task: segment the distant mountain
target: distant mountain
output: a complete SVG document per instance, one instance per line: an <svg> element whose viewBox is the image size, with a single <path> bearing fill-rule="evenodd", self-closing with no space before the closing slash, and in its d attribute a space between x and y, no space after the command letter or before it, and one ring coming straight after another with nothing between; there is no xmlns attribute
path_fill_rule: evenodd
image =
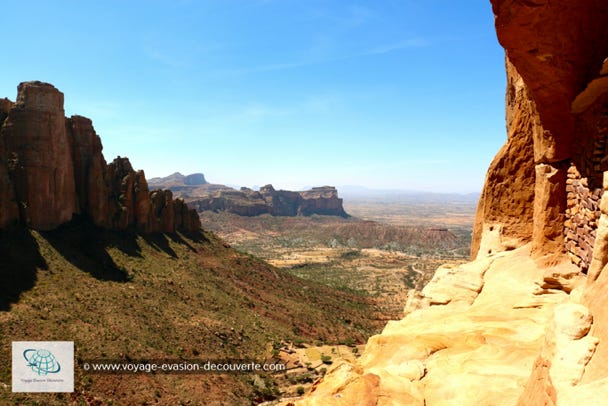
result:
<svg viewBox="0 0 608 406"><path fill-rule="evenodd" d="M203 197L191 199L182 195L189 205L200 212L204 211L227 212L245 216L255 216L263 214L269 214L275 216L295 216L300 215L309 216L315 214L348 217L343 207L343 199L339 198L336 188L330 186L316 187L309 190L300 192L281 190L275 190L272 185L266 185L258 191L246 188L238 190L230 189L222 189Z"/></svg>
<svg viewBox="0 0 608 406"><path fill-rule="evenodd" d="M302 215L307 216L315 214L348 217L343 207L343 199L338 198L338 192L335 187L327 186L310 188L310 190L302 191L275 190L272 185L263 186L257 191L243 187L239 190L225 185L207 183L202 173L193 174L185 176L177 172L165 177L158 177L147 180L150 187L168 189L172 191L175 196L181 198L191 207L200 212L207 211L220 211L232 213L244 216L255 216L263 214L270 214L274 216L291 216Z"/></svg>
<svg viewBox="0 0 608 406"><path fill-rule="evenodd" d="M176 172L166 177L157 177L149 179L148 182L149 186L158 186L166 188L172 186L198 186L208 184L203 173L196 173L185 176L179 172Z"/></svg>

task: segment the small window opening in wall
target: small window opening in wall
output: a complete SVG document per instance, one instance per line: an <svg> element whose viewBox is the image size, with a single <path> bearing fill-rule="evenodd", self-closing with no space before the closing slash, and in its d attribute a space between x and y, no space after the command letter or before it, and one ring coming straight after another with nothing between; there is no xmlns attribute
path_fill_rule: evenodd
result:
<svg viewBox="0 0 608 406"><path fill-rule="evenodd" d="M489 231L493 231L494 227L495 226L490 226L489 229Z"/></svg>
<svg viewBox="0 0 608 406"><path fill-rule="evenodd" d="M488 254L491 254L492 252L492 251L490 248L488 251Z"/></svg>

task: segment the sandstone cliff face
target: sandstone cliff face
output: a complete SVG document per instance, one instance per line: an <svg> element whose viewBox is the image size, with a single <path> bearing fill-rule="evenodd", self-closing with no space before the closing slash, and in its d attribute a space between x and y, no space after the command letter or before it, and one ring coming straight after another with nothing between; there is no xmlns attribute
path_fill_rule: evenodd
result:
<svg viewBox="0 0 608 406"><path fill-rule="evenodd" d="M534 210L532 233L526 237L533 239L533 252L537 257L565 252L563 237L567 205L566 184L568 166L575 165L585 178L597 179L595 163L588 164L593 158L597 129L597 117L585 117L582 110L593 111L600 102L602 83L596 80L601 77L602 64L608 53L607 23L608 5L600 0L590 0L575 3L564 0L551 2L540 0L525 2L510 0L493 0L492 5L495 13L498 39L505 49L507 58L516 70L525 93L515 112L529 118L530 126L521 129L533 147L535 171L534 204L521 206L504 200L494 204L514 216ZM473 253L475 255L483 234L482 224L492 223L492 216L480 211L474 240ZM518 193L519 181L510 186L498 188L504 197ZM510 143L513 134L513 110L508 104L507 111ZM495 186L496 180L490 170L484 193ZM506 158L511 163L522 155L515 151ZM579 98L593 82L593 91L583 99ZM508 69L509 83L515 75L512 69ZM601 144L597 155L605 154L605 146ZM516 165L509 164L510 170L515 171Z"/></svg>
<svg viewBox="0 0 608 406"><path fill-rule="evenodd" d="M239 191L225 188L216 191L204 198L188 199L190 204L198 210L225 211L244 216L255 216L263 214L269 214L275 216L295 216L300 215L309 216L315 214L348 217L342 205L343 200L338 197L337 190L333 187L327 186L314 188L308 191L299 192L280 190L275 190L272 185L266 185L255 191L244 187Z"/></svg>
<svg viewBox="0 0 608 406"><path fill-rule="evenodd" d="M91 120L80 116L73 116L66 120L66 127L69 135L72 140L72 152L74 168L75 184L80 213L87 213L96 225L110 228L111 224L108 220L109 210L109 198L108 193L109 189L104 174L107 165L102 154L102 144L93 127Z"/></svg>
<svg viewBox="0 0 608 406"><path fill-rule="evenodd" d="M371 338L358 364L336 365L307 397L296 403L313 405L350 404L458 405L467 404L541 405L604 404L608 393L608 172L608 5L604 0L569 1L565 0L491 0L495 16L497 35L507 54L507 142L490 166L478 208L472 250L475 261L465 265L441 267L422 292L410 292L403 320L389 323L381 335Z"/></svg>
<svg viewBox="0 0 608 406"><path fill-rule="evenodd" d="M515 68L507 59L506 63L507 77L506 110L508 140L495 157L488 170L483 190L478 205L472 241L472 258L476 257L479 251L483 255L517 246L530 241L532 234L535 180L533 141L532 132L538 131L539 121L535 106L528 96L525 84ZM508 206L510 210L503 210Z"/></svg>
<svg viewBox="0 0 608 406"><path fill-rule="evenodd" d="M180 201L174 201L170 192L150 192L143 171L134 171L128 159L119 157L107 165L102 153L102 144L93 127L91 120L80 116L64 117L63 94L51 85L40 82L26 82L19 85L17 100L14 104L6 99L0 101L0 229L20 224L39 230L51 230L68 221L76 214L88 217L96 226L121 230L132 226L144 232L196 231L201 227L197 214ZM179 221L175 221L176 207L179 212Z"/></svg>
<svg viewBox="0 0 608 406"><path fill-rule="evenodd" d="M5 228L14 224L19 220L18 206L14 194L14 190L8 174L8 156L3 142L0 142L0 229ZM9 113L14 103L5 98L0 100L0 128L1 128Z"/></svg>
<svg viewBox="0 0 608 406"><path fill-rule="evenodd" d="M38 81L19 84L17 101L10 110L0 132L9 164L9 174L14 188L21 219L25 224L43 230L50 230L72 219L73 213L78 213L75 190L71 148L66 132L63 104L63 94L50 85Z"/></svg>
<svg viewBox="0 0 608 406"><path fill-rule="evenodd" d="M338 194L336 189L328 186L323 187L313 187L312 190L300 192L300 196L303 198L300 208L300 212L304 215L320 214L323 215L338 215L344 217L348 217L342 206L342 199L338 198Z"/></svg>

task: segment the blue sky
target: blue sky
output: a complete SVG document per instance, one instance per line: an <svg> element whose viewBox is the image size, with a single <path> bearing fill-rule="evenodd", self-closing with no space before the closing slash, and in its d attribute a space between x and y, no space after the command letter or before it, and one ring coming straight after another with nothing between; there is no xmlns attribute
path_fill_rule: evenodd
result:
<svg viewBox="0 0 608 406"><path fill-rule="evenodd" d="M366 187L455 192L479 192L490 160L505 141L504 108L505 73L503 52L497 43L489 0L400 0L364 1L312 0L90 1L7 1L0 16L4 34L0 83L0 97L15 98L17 84L28 79L51 82L65 94L66 115L79 114L91 118L103 142L106 161L118 155L129 157L135 168L144 169L148 177L164 176L177 171L184 173L203 172L210 182L250 186L272 183L277 187L294 189L319 185L361 185Z"/></svg>

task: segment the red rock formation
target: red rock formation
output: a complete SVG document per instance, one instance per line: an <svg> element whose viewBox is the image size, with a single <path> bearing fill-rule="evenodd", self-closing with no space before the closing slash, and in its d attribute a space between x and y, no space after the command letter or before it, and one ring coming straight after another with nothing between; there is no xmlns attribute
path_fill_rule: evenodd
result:
<svg viewBox="0 0 608 406"><path fill-rule="evenodd" d="M102 154L102 146L101 141L94 129L90 119L80 116L73 116L65 121L67 130L72 142L72 150L76 191L79 201L80 212L89 216L96 225L103 227L110 227L109 214L109 198L108 193L109 189L105 177L106 162Z"/></svg>
<svg viewBox="0 0 608 406"><path fill-rule="evenodd" d="M564 0L532 0L528 1L508 0L493 0L492 4L496 20L497 35L509 58L523 78L538 109L544 131L535 135L535 161L540 162L556 162L571 158L574 143L577 137L575 133L575 118L571 113L571 105L575 98L586 86L600 70L608 47L607 25L608 17L608 4L603 0L586 0L575 2Z"/></svg>
<svg viewBox="0 0 608 406"><path fill-rule="evenodd" d="M580 115L573 114L573 103L591 82L595 83L593 89L579 99L575 110L590 105L590 100L597 100L602 83L596 81L608 50L608 4L601 0L588 0L580 2L536 0L530 1L492 0L499 40L505 49L508 58L521 76L521 85L524 89L523 98L514 112L528 118L527 128L522 128L522 133L531 138L534 152L535 182L534 204L525 203L530 195L529 176L514 179L500 184L502 176L494 174L497 167L505 175L515 174L522 169L514 162L530 152L521 149L508 152L502 150L496 158L505 165L495 162L490 169L477 217L472 254L476 254L485 226L495 221L491 213L494 208L503 213L498 219L498 223L508 223L504 217L524 215L515 234L516 238L532 239L534 256L539 257L550 254L555 258L565 251L563 238L566 203L565 183L567 167L571 163L584 168L585 151L580 148L591 137L588 120L580 121ZM519 184L527 198L509 202L510 196L517 196ZM533 222L528 222L531 207L535 214ZM513 143L510 125L508 146ZM525 165L528 171L531 163L526 156ZM526 228L532 226L531 236ZM515 77L511 71L509 77Z"/></svg>
<svg viewBox="0 0 608 406"><path fill-rule="evenodd" d="M18 221L19 217L18 209L15 199L13 186L8 175L8 166L7 155L5 150L4 143L0 141L0 229L5 228ZM0 129L13 105L13 104L10 100L5 98L0 100Z"/></svg>
<svg viewBox="0 0 608 406"><path fill-rule="evenodd" d="M0 98L0 126L2 125L7 116L14 104L13 102L6 98L2 98L1 100Z"/></svg>
<svg viewBox="0 0 608 406"><path fill-rule="evenodd" d="M500 234L500 240L509 240L511 244L517 245L530 241L532 235L535 177L532 131L538 124L538 116L534 103L530 101L525 84L513 65L507 59L506 64L507 75L506 114L508 140L495 157L488 170L483 190L478 205L474 227L471 252L472 259L476 257L480 247L485 224L487 231L493 231L495 227ZM509 206L509 210L503 209Z"/></svg>
<svg viewBox="0 0 608 406"><path fill-rule="evenodd" d="M348 216L343 207L343 200L338 197L338 193L335 187L327 186L315 187L308 191L298 192L302 198L299 211L302 215L310 215L314 214L327 215L336 215L344 217Z"/></svg>
<svg viewBox="0 0 608 406"><path fill-rule="evenodd" d="M172 192L168 190L158 190L151 193L152 209L153 221L156 221L155 225L158 229L158 231L167 232L175 228L175 213Z"/></svg>
<svg viewBox="0 0 608 406"><path fill-rule="evenodd" d="M608 113L608 5L604 0L587 0L576 2L565 0L536 0L528 1L506 0L492 0L498 38L508 57L521 75L530 102L536 109L538 121L530 133L533 139L535 171L534 212L532 232L533 254L537 257L564 252L564 235L575 236L588 252L586 245L595 243L586 288L570 300L574 303L581 301L589 308L593 322L589 340L600 339L597 348L584 354L576 366L581 369L581 387L577 388L580 376L567 385L556 385L557 396L547 369L551 369L551 374L560 374L539 359L519 403L548 402L586 390L592 384L608 377L605 365L608 355L608 316L605 293L608 288L605 249L608 223L603 209L599 223L597 219L597 202L592 199L601 187L602 172L608 169L605 163L608 152L608 125L605 118ZM569 167L571 174L576 174L577 189L570 185L569 198L565 199ZM549 353L559 351L559 343L548 341ZM502 207L503 212L512 212L516 207L505 203ZM502 189L501 193L510 193L510 189ZM569 241L570 250L577 248ZM603 202L608 197L604 190ZM566 210L569 218L566 222Z"/></svg>
<svg viewBox="0 0 608 406"><path fill-rule="evenodd" d="M189 230L198 230L201 226L200 219L196 211L189 208L189 207L183 200L178 198L173 201L174 207L174 213L175 219L174 221L176 229Z"/></svg>
<svg viewBox="0 0 608 406"><path fill-rule="evenodd" d="M9 166L9 174L14 187L19 208L21 221L33 228L44 230L50 230L70 220L74 213L78 213L70 142L66 133L63 105L63 94L51 85L39 82L27 82L19 85L17 101L9 112L0 132L0 136L5 147L5 153L10 161Z"/></svg>
<svg viewBox="0 0 608 406"><path fill-rule="evenodd" d="M110 198L111 207L110 211L112 215L111 219L113 228L120 229L126 229L130 225L135 223L135 210L134 193L135 173L128 159L119 156L107 166L107 177L109 181L110 189L111 193Z"/></svg>
<svg viewBox="0 0 608 406"><path fill-rule="evenodd" d="M148 188L145 175L143 170L139 170L135 174L133 186L133 196L134 200L133 207L133 213L136 226L140 231L148 232L157 231L165 231L156 229L152 225L153 220L151 216L152 211L153 211L151 195ZM172 232L177 228L172 228L165 232Z"/></svg>
<svg viewBox="0 0 608 406"><path fill-rule="evenodd" d="M119 157L107 165L102 153L102 144L93 127L91 120L77 115L66 120L63 110L63 94L49 84L38 82L25 82L20 85L16 104L6 99L0 101L0 229L20 222L34 229L49 230L71 220L74 214L81 214L100 227L123 230L132 226L143 232L153 232L196 231L200 229L200 222L195 211L188 208L182 201L174 202L170 191L157 191L150 194L143 170L135 172L128 159ZM177 209L179 221L174 221Z"/></svg>

